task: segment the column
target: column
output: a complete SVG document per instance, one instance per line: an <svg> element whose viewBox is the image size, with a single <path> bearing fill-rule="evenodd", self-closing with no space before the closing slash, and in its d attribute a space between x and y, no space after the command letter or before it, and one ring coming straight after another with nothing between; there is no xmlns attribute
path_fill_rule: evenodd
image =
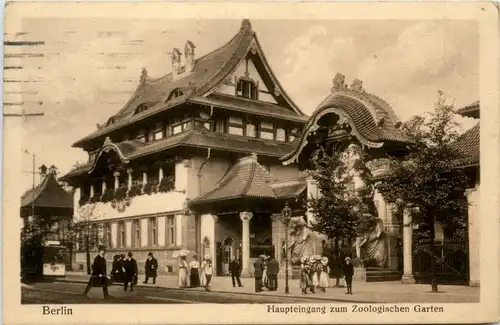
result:
<svg viewBox="0 0 500 325"><path fill-rule="evenodd" d="M466 193L469 205L468 212L468 220L469 260L469 286L480 286L480 214L478 210L479 206L479 189L477 188L467 190Z"/></svg>
<svg viewBox="0 0 500 325"><path fill-rule="evenodd" d="M272 222L272 244L274 245L275 249L275 258L281 266L282 259L281 244L282 238L280 229L281 223L281 214L274 214L271 216Z"/></svg>
<svg viewBox="0 0 500 325"><path fill-rule="evenodd" d="M249 276L250 249L250 234L249 223L253 216L251 212L246 211L244 212L240 212L240 218L242 221L242 269L241 276Z"/></svg>
<svg viewBox="0 0 500 325"><path fill-rule="evenodd" d="M94 184L90 185L90 198L93 198L95 193L94 189L94 185L92 185Z"/></svg>
<svg viewBox="0 0 500 325"><path fill-rule="evenodd" d="M403 266L404 270L402 278L402 283L410 284L414 284L415 280L413 275L412 264L413 263L412 259L413 255L412 250L412 246L413 238L412 240L413 230L411 222L411 218L408 211L404 211L403 214Z"/></svg>
<svg viewBox="0 0 500 325"><path fill-rule="evenodd" d="M102 194L103 194L105 193L107 188L106 180L103 176L102 183Z"/></svg>
<svg viewBox="0 0 500 325"><path fill-rule="evenodd" d="M143 172L142 183L142 187L141 191L143 192L148 180L147 177L147 173L145 172Z"/></svg>
<svg viewBox="0 0 500 325"><path fill-rule="evenodd" d="M129 168L128 170L127 168L128 180L128 189L129 191L132 187L133 179L132 180L133 173L133 169Z"/></svg>
<svg viewBox="0 0 500 325"><path fill-rule="evenodd" d="M161 183L161 182L164 177L164 172L162 166L160 166L159 169L159 178L158 182Z"/></svg>
<svg viewBox="0 0 500 325"><path fill-rule="evenodd" d="M114 179L114 188L116 191L119 187L119 178L120 174L119 172L115 172L113 173Z"/></svg>
<svg viewBox="0 0 500 325"><path fill-rule="evenodd" d="M313 178L309 176L306 180L307 187L306 189L307 199L312 198L316 198L320 195L319 194L318 188ZM315 221L314 217L310 210L309 209L306 213L308 224L310 224Z"/></svg>

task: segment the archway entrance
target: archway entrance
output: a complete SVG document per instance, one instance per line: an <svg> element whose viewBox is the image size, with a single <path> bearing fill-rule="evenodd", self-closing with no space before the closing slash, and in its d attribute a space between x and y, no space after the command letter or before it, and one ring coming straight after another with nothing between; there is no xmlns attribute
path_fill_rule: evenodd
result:
<svg viewBox="0 0 500 325"><path fill-rule="evenodd" d="M235 243L234 239L230 236L226 236L223 242L222 249L223 253L222 260L222 270L223 274L229 274L229 266L230 262L234 259L235 246L234 248Z"/></svg>

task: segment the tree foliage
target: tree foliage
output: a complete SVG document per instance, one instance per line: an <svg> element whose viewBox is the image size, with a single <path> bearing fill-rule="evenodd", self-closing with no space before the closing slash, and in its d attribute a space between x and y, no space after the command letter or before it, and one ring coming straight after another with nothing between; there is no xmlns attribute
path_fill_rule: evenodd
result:
<svg viewBox="0 0 500 325"><path fill-rule="evenodd" d="M312 169L306 172L315 182L321 195L307 198L307 208L314 217L315 221L312 225L314 230L325 235L329 238L343 238L350 239L356 236L360 214L368 210L373 210L368 200L365 200L367 187L356 190L354 186L354 177L358 176L362 178L366 175L362 159L363 155L359 147L351 145L346 148L344 143L338 143L329 154L322 148L318 149L312 156Z"/></svg>
<svg viewBox="0 0 500 325"><path fill-rule="evenodd" d="M460 157L460 153L451 145L458 137L458 125L454 119L454 114L451 106L445 105L443 101L437 101L434 112L429 114L428 118L414 117L404 124L403 129L412 141L408 146L409 154L403 159L390 159L389 173L378 183L377 188L387 202L394 205L396 210L400 212L406 210L412 218L412 222L420 225L421 235L430 235L431 228L435 221L440 222L444 232L450 236L464 236L466 229L466 213L468 205L464 195L468 185L468 179L463 170L456 168L456 163Z"/></svg>

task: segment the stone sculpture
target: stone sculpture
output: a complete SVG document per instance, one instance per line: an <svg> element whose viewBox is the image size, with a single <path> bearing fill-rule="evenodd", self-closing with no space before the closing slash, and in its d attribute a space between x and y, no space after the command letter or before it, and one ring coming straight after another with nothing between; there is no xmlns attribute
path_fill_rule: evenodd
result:
<svg viewBox="0 0 500 325"><path fill-rule="evenodd" d="M363 261L364 266L370 266L382 268L387 267L388 257L386 237L383 221L379 218L365 212L359 220L359 234L356 240L355 245L357 257ZM363 255L362 257L361 250L363 248Z"/></svg>

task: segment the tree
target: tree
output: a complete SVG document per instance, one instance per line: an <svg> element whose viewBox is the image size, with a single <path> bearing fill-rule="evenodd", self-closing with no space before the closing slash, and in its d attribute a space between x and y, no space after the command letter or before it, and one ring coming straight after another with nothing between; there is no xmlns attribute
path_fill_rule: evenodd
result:
<svg viewBox="0 0 500 325"><path fill-rule="evenodd" d="M450 145L458 138L458 125L454 119L452 105L447 105L441 97L435 105L435 110L427 118L419 117L412 118L404 125L403 129L412 141L408 147L410 153L402 159L389 159L389 171L385 178L378 183L377 188L387 202L394 205L396 211L409 213L413 223L419 224L418 236L427 237L430 245L432 276L431 286L434 293L438 291L436 274L438 257L435 251L435 223L439 222L442 226L444 232L450 236L465 236L467 223L466 216L468 205L464 195L468 185L468 179L463 170L454 168L461 154Z"/></svg>
<svg viewBox="0 0 500 325"><path fill-rule="evenodd" d="M362 212L368 208L361 192L357 192L354 187L354 176L363 178L364 174L360 166L364 165L361 161L363 156L359 147L353 145L347 146L343 143L336 143L330 153L326 153L322 147L315 152L312 157L312 169L307 171L316 184L321 195L307 198L306 207L314 217L315 221L312 225L313 230L325 235L330 239L334 239L336 257L338 258L340 239L347 239L350 245L357 232L358 220ZM337 286L339 279L337 275Z"/></svg>
<svg viewBox="0 0 500 325"><path fill-rule="evenodd" d="M90 274L91 272L90 247L99 245L100 240L99 235L102 225L97 223L101 216L96 214L96 203L89 203L79 207L79 208L68 233L67 242L71 242L72 249L79 240L79 239L83 239L83 244L85 248L86 256L86 263L87 273Z"/></svg>

